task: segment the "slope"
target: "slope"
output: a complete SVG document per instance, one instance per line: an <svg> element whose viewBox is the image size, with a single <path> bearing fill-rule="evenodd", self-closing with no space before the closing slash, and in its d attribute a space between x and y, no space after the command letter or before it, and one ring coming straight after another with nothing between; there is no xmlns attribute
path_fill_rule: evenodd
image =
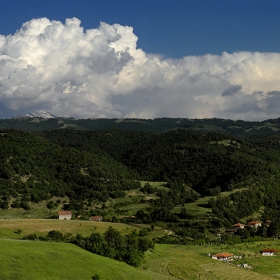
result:
<svg viewBox="0 0 280 280"><path fill-rule="evenodd" d="M93 254L81 249L75 245L63 243L51 243L26 241L12 240L6 240L0 239L1 254L0 257L0 270L1 272L0 279L36 280L40 279L49 280L74 280L78 279L83 280L90 280L94 275L98 275L102 279L106 280L121 279L144 279L175 279L158 273L152 273L139 269L134 268L126 264Z"/></svg>

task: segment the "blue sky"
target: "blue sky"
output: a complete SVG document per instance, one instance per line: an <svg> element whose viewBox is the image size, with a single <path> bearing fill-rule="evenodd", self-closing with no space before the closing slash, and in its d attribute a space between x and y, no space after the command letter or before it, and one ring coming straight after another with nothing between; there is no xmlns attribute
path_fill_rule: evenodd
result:
<svg viewBox="0 0 280 280"><path fill-rule="evenodd" d="M0 0L0 119L41 109L58 116L82 118L94 117L139 118L173 117L206 118L214 117L235 119L258 120L280 117L280 31L280 0L102 0Z"/></svg>
<svg viewBox="0 0 280 280"><path fill-rule="evenodd" d="M100 21L111 24L115 23L132 26L138 39L138 47L149 53L159 53L167 57L178 58L189 55L220 54L225 51L231 53L241 51L278 52L280 47L280 19L279 15L280 7L280 0L156 0L43 0L0 0L0 34L5 35L14 33L25 22L35 18L46 17L52 20L58 20L64 22L66 18L78 17L85 29L98 28Z"/></svg>

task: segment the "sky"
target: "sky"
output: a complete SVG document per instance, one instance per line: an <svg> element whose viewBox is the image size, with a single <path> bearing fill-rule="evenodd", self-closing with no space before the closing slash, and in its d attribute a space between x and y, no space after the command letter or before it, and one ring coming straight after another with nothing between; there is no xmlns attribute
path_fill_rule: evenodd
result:
<svg viewBox="0 0 280 280"><path fill-rule="evenodd" d="M60 117L89 118L158 118L162 117L197 118L216 118L251 120L262 120L280 117L280 0L102 0L0 0L0 118L8 118L42 109Z"/></svg>

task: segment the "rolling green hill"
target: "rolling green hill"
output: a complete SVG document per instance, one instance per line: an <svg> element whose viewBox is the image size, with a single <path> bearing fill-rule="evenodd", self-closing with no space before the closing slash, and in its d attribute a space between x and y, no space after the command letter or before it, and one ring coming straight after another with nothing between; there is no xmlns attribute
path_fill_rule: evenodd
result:
<svg viewBox="0 0 280 280"><path fill-rule="evenodd" d="M261 257L258 251L265 246L274 246L274 248L280 248L279 243L259 243L239 245L230 247L221 246L217 247L213 246L188 246L156 245L155 250L146 253L146 261L142 268L134 268L123 263L89 253L72 244L47 242L42 242L11 240L6 240L0 239L1 254L0 255L0 280L6 280L11 279L18 280L57 279L62 280L79 279L83 280L92 279L92 276L98 275L100 280L111 280L118 279L129 280L133 279L170 280L174 279L191 280L220 280L249 279L260 280L277 279L271 275L278 274L280 261L279 256L273 257ZM209 258L207 254L214 254L223 251L227 251L239 255L243 255L245 257L231 264L224 263ZM252 269L244 269L236 266L239 263L246 263L252 267Z"/></svg>
<svg viewBox="0 0 280 280"><path fill-rule="evenodd" d="M166 275L134 268L124 263L90 253L72 244L60 243L52 243L12 240L6 240L0 239L1 254L0 255L0 280L6 280L10 279L19 280L36 280L41 279L48 280L68 280L72 279L91 280L94 275L98 275L100 279L108 280L119 279L152 279L175 279Z"/></svg>

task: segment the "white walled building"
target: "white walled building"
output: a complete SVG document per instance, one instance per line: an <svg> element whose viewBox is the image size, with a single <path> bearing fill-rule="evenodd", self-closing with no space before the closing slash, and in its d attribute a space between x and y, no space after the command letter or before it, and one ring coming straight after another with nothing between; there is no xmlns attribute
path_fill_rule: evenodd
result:
<svg viewBox="0 0 280 280"><path fill-rule="evenodd" d="M58 211L59 219L62 220L70 220L72 217L72 212L70 211L60 211L59 213Z"/></svg>

